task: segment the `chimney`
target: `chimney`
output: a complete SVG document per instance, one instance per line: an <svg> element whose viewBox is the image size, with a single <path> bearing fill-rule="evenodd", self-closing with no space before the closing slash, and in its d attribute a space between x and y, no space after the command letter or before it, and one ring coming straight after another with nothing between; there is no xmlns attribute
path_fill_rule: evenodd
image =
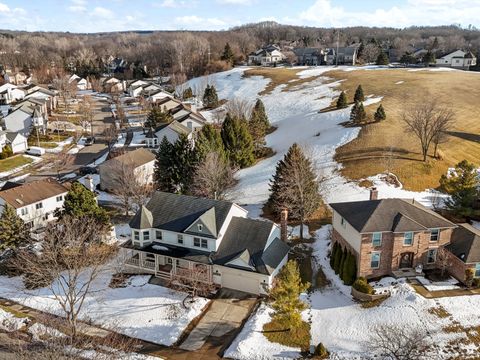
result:
<svg viewBox="0 0 480 360"><path fill-rule="evenodd" d="M89 175L85 177L85 184L87 188L88 189L92 192L96 191L95 190L95 188L92 176Z"/></svg>
<svg viewBox="0 0 480 360"><path fill-rule="evenodd" d="M288 231L287 227L288 217L288 210L286 209L282 209L281 214L280 231L281 229L281 240L285 242L287 242L288 238Z"/></svg>
<svg viewBox="0 0 480 360"><path fill-rule="evenodd" d="M372 187L370 190L370 200L377 200L378 198L378 191L376 187Z"/></svg>

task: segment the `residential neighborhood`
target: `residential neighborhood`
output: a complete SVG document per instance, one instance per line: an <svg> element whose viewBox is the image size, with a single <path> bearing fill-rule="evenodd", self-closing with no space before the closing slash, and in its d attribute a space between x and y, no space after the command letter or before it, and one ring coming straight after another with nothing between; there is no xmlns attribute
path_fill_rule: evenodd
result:
<svg viewBox="0 0 480 360"><path fill-rule="evenodd" d="M100 4L87 0L43 4L35 18L30 7L7 0L0 8L5 30L0 31L0 359L225 359L248 360L287 359L343 359L436 360L477 359L480 353L480 126L478 119L480 32L474 4L452 2L447 6L397 0L392 8L384 4L335 4L331 1L301 1L292 4L203 0L193 3L176 1Z"/></svg>

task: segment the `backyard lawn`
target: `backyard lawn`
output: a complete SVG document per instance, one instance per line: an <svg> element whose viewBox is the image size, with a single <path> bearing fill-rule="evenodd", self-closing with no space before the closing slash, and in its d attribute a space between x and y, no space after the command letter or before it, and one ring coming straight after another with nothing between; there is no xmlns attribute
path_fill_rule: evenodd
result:
<svg viewBox="0 0 480 360"><path fill-rule="evenodd" d="M18 155L2 160L0 160L0 173L9 171L21 166L32 163L34 161L33 160L29 158L22 155Z"/></svg>

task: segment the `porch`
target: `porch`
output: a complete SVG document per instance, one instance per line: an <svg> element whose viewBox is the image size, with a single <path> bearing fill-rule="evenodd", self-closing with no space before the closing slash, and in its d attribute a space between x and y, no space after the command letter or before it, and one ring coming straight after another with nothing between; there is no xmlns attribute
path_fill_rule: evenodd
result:
<svg viewBox="0 0 480 360"><path fill-rule="evenodd" d="M213 284L213 271L211 265L165 255L145 251L129 249L127 253L125 263L126 267L132 269L149 274L153 274L156 277L169 281L176 279L184 279L209 284Z"/></svg>

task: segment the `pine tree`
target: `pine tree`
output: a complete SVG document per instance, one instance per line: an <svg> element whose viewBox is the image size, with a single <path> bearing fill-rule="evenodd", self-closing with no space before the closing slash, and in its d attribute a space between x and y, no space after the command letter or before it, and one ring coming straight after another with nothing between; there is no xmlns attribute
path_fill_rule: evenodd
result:
<svg viewBox="0 0 480 360"><path fill-rule="evenodd" d="M342 246L339 246L336 253L335 254L333 270L334 270L336 274L339 274L340 267L342 256L343 258L343 253L344 251Z"/></svg>
<svg viewBox="0 0 480 360"><path fill-rule="evenodd" d="M335 257L339 247L337 242L334 242L332 248L330 255L330 266L333 270L334 266L334 263Z"/></svg>
<svg viewBox="0 0 480 360"><path fill-rule="evenodd" d="M382 121L386 119L386 114L384 109L382 105L383 104L380 104L375 113L374 116L375 121Z"/></svg>
<svg viewBox="0 0 480 360"><path fill-rule="evenodd" d="M215 87L212 85L207 85L207 86L204 92L203 101L203 105L207 108L211 109L217 107L218 105L218 96Z"/></svg>
<svg viewBox="0 0 480 360"><path fill-rule="evenodd" d="M173 168L174 164L173 153L174 151L173 146L165 136L161 142L156 154L156 158L154 168L154 180L156 189L161 191L168 192L175 192L176 188L175 183L173 177Z"/></svg>
<svg viewBox="0 0 480 360"><path fill-rule="evenodd" d="M450 198L445 200L446 207L457 215L462 216L471 216L473 212L473 205L479 194L478 189L479 183L475 165L465 160L463 160L455 166L454 170L447 175L442 175L440 182L441 187L446 193L450 195Z"/></svg>
<svg viewBox="0 0 480 360"><path fill-rule="evenodd" d="M435 54L430 51L428 51L423 58L423 60L424 64L428 66L430 64L435 62Z"/></svg>
<svg viewBox="0 0 480 360"><path fill-rule="evenodd" d="M350 117L350 121L355 124L359 124L366 120L366 113L362 102L356 102L352 108L351 110Z"/></svg>
<svg viewBox="0 0 480 360"><path fill-rule="evenodd" d="M179 193L186 193L188 192L193 181L195 171L198 161L198 157L197 153L194 149L192 143L184 133L178 139L173 146L173 155L171 160L173 164L173 181Z"/></svg>
<svg viewBox="0 0 480 360"><path fill-rule="evenodd" d="M247 128L246 122L232 117L228 112L222 126L221 135L226 152L231 164L235 167L244 168L252 165L255 161L253 140Z"/></svg>
<svg viewBox="0 0 480 360"><path fill-rule="evenodd" d="M377 58L376 63L378 65L387 65L389 64L389 60L387 54L383 51L381 51Z"/></svg>
<svg viewBox="0 0 480 360"><path fill-rule="evenodd" d="M203 160L208 153L213 152L218 153L221 157L226 158L225 150L220 132L212 125L207 123L202 128L198 133L197 138L195 142L195 148L198 154L199 158Z"/></svg>
<svg viewBox="0 0 480 360"><path fill-rule="evenodd" d="M110 223L109 214L102 208L98 204L94 193L89 190L79 182L74 182L72 185L65 198L62 211L56 214L60 217L67 215L78 217L88 216L96 218L101 223L107 227Z"/></svg>
<svg viewBox="0 0 480 360"><path fill-rule="evenodd" d="M16 213L15 209L6 203L3 208L3 211L0 217L0 251L8 249L14 249L20 246L27 244L30 238L30 233L28 228L25 223Z"/></svg>
<svg viewBox="0 0 480 360"><path fill-rule="evenodd" d="M345 285L351 286L355 280L356 278L356 260L354 255L350 252L347 253L346 259L343 266L342 279Z"/></svg>
<svg viewBox="0 0 480 360"><path fill-rule="evenodd" d="M147 128L155 128L160 125L169 123L173 121L173 117L167 109L165 107L163 110L159 107L153 107L150 111L147 117L147 119L144 125Z"/></svg>
<svg viewBox="0 0 480 360"><path fill-rule="evenodd" d="M270 127L270 124L265 109L263 102L259 99L258 99L252 111L249 123L249 131L252 136L254 143L255 151L258 156L265 145L265 137L266 133Z"/></svg>
<svg viewBox="0 0 480 360"><path fill-rule="evenodd" d="M348 253L348 250L345 248L342 252L342 256L340 260L338 271L338 273L339 277L343 280L344 265L346 261Z"/></svg>
<svg viewBox="0 0 480 360"><path fill-rule="evenodd" d="M294 328L299 327L302 322L301 312L307 308L307 305L298 297L310 287L308 283L304 284L302 283L297 263L293 260L290 260L280 271L276 282L269 294L272 300L272 307L274 311L273 319L283 324L287 324Z"/></svg>
<svg viewBox="0 0 480 360"><path fill-rule="evenodd" d="M183 100L191 99L193 96L193 92L191 87L188 87L188 88L184 90L182 96Z"/></svg>
<svg viewBox="0 0 480 360"><path fill-rule="evenodd" d="M361 85L359 85L356 90L354 96L354 102L361 102L365 101L365 99L363 89Z"/></svg>
<svg viewBox="0 0 480 360"><path fill-rule="evenodd" d="M222 53L221 60L225 61L233 66L235 61L235 57L233 52L229 43L227 42L224 48L223 55Z"/></svg>
<svg viewBox="0 0 480 360"><path fill-rule="evenodd" d="M337 109L343 109L348 107L348 103L346 95L344 91L342 91L337 101L336 106Z"/></svg>
<svg viewBox="0 0 480 360"><path fill-rule="evenodd" d="M300 147L295 143L290 148L284 158L277 163L276 171L270 183L270 196L268 202L268 206L278 215L282 209L288 209L290 218L300 222L300 238L303 239L303 223L320 207L322 200L319 191L319 184L310 159L306 157Z"/></svg>

